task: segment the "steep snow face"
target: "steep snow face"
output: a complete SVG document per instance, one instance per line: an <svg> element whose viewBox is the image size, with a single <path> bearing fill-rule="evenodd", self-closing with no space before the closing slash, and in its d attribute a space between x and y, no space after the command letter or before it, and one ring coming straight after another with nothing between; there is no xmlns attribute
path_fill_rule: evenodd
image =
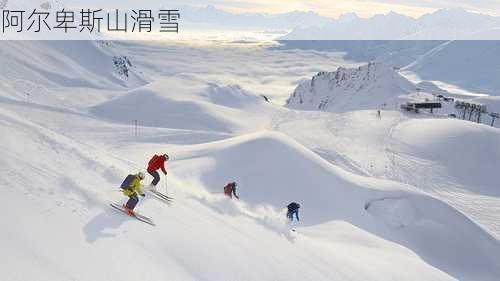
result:
<svg viewBox="0 0 500 281"><path fill-rule="evenodd" d="M333 112L343 112L358 109L369 109L380 108L384 104L393 103L399 95L407 94L415 90L415 85L410 82L398 74L391 68L381 63L372 63L352 69L339 68L336 72L320 72L309 81L301 83L296 89L287 102L287 108L306 110L317 110Z"/></svg>
<svg viewBox="0 0 500 281"><path fill-rule="evenodd" d="M24 42L14 41L7 41L2 43L1 49L0 64L5 66L0 73L0 80L8 81L11 86L22 92L38 92L43 90L47 87L77 87L100 89L120 89L142 85L146 83L145 79L136 71L134 71L133 63L127 58L130 63L125 71L123 65L118 65L114 62L119 58L126 58L109 42L87 41L28 41Z"/></svg>

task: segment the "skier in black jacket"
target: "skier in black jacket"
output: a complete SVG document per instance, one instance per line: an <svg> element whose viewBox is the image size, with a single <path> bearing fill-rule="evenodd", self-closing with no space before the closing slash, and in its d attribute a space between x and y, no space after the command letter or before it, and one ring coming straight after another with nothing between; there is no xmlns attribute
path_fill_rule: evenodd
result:
<svg viewBox="0 0 500 281"><path fill-rule="evenodd" d="M298 210L299 212L300 204L296 203L297 202L292 202L286 207L288 208L287 217L290 221L293 221L293 215L295 214L297 221L299 221Z"/></svg>

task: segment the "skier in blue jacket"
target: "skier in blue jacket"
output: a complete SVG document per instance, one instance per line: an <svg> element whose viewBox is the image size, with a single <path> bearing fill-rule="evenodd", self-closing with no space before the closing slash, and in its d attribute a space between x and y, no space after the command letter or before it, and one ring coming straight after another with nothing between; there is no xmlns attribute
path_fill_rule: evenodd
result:
<svg viewBox="0 0 500 281"><path fill-rule="evenodd" d="M293 215L295 214L297 221L299 221L298 210L299 212L300 204L296 203L297 202L292 202L286 207L288 208L287 217L290 221L293 221Z"/></svg>

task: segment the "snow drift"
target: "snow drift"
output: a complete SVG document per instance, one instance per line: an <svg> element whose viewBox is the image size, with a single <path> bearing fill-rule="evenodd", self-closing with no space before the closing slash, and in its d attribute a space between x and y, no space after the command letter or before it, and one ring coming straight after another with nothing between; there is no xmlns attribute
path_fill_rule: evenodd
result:
<svg viewBox="0 0 500 281"><path fill-rule="evenodd" d="M176 78L167 78L138 89L133 90L103 103L90 108L90 112L97 116L118 122L131 124L134 120L138 120L139 125L145 126L191 130L212 131L231 133L266 127L271 115L276 113L280 110L270 105L262 98L248 92L237 86L224 86L208 83L187 77L178 77Z"/></svg>
<svg viewBox="0 0 500 281"><path fill-rule="evenodd" d="M95 106L90 110L94 114L112 120L130 124L136 119L141 126L188 129L193 130L219 131L226 132L230 131L231 124L220 118L213 116L199 103L178 101L165 97L160 96L156 92L145 89L133 91L103 104ZM191 114L184 114L187 112L191 112Z"/></svg>
<svg viewBox="0 0 500 281"><path fill-rule="evenodd" d="M419 155L438 163L448 169L447 174L459 178L465 185L479 188L483 187L493 191L500 181L500 177L497 172L500 167L500 131L490 127L452 119L446 120L440 119L436 120L428 119L425 120L411 120L403 123L396 127L392 136L399 145L397 149L402 153L410 153L415 157Z"/></svg>

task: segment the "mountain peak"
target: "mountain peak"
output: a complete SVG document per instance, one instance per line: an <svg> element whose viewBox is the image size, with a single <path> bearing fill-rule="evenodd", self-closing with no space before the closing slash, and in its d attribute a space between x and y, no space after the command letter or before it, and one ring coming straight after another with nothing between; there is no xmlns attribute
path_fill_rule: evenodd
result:
<svg viewBox="0 0 500 281"><path fill-rule="evenodd" d="M362 109L373 109L396 98L400 95L413 91L416 86L400 75L387 65L379 62L371 62L356 68L347 68L339 67L335 72L321 72L317 74L309 81L305 81L298 86L290 97L287 102L287 107L302 110L315 110L335 112L342 112L347 111L353 108Z"/></svg>
<svg viewBox="0 0 500 281"><path fill-rule="evenodd" d="M455 7L457 8L447 8L439 9L433 12L422 16L421 18L431 17L436 18L445 18L453 17L474 16L479 16L490 17L489 15L473 12L471 12L465 9L460 7Z"/></svg>
<svg viewBox="0 0 500 281"><path fill-rule="evenodd" d="M387 13L387 16L400 17L409 17L403 14L400 14L394 11L389 11L391 12Z"/></svg>
<svg viewBox="0 0 500 281"><path fill-rule="evenodd" d="M339 16L338 21L343 22L351 22L360 18L356 13L344 13Z"/></svg>

